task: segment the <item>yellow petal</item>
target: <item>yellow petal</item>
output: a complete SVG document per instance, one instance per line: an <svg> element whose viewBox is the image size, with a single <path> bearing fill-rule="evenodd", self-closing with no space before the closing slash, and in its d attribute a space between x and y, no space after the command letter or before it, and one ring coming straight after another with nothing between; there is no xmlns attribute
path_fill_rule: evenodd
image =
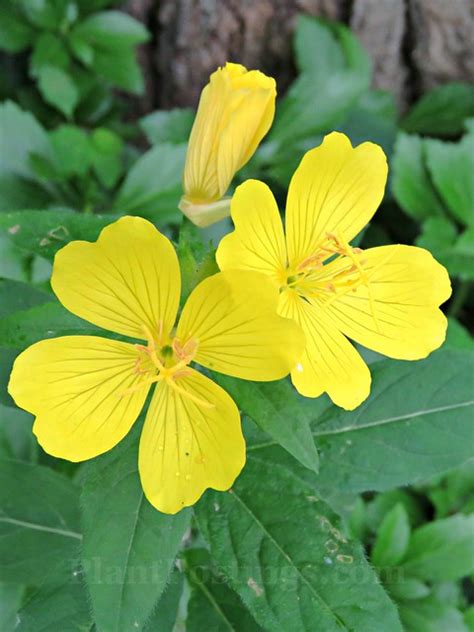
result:
<svg viewBox="0 0 474 632"><path fill-rule="evenodd" d="M360 284L353 289L339 295L323 308L336 327L357 342L380 353L394 358L412 360L423 358L442 344L445 338L447 319L437 307L451 296L451 287L446 269L434 259L427 250L411 246L394 245L368 249L358 255L368 279L368 285ZM340 259L326 266L328 275L340 273L349 263L344 259Z"/></svg>
<svg viewBox="0 0 474 632"><path fill-rule="evenodd" d="M292 178L289 189L286 213L286 225L288 252L290 265L296 266L315 253L327 237L327 233L342 234L348 242L369 222L382 200L387 177L387 164L385 155L381 148L373 143L366 142L353 149L348 138L343 134L335 132L328 135L320 146L306 153Z"/></svg>
<svg viewBox="0 0 474 632"><path fill-rule="evenodd" d="M174 324L179 303L180 289L180 274L178 260L170 241L149 222L139 217L124 217L103 229L96 243L75 240L59 251L55 259L51 283L54 291L63 305L71 312L101 327L121 334L144 339L144 326L152 332L168 334Z"/></svg>
<svg viewBox="0 0 474 632"><path fill-rule="evenodd" d="M300 394L309 397L317 397L326 391L335 404L348 410L354 409L369 396L371 379L369 370L359 354L349 341L339 332L324 312L296 295L295 291L289 290L282 293L280 301L280 313L289 318L293 318L301 326L306 338L306 348L299 362L291 373L292 382Z"/></svg>
<svg viewBox="0 0 474 632"><path fill-rule="evenodd" d="M217 200L225 194L235 173L251 158L261 140L268 130L274 117L276 92L275 81L258 71L247 71L243 66L236 64L227 64L211 75L209 84L203 89L198 109L189 142L184 175L184 188L186 200L191 203L204 204Z"/></svg>
<svg viewBox="0 0 474 632"><path fill-rule="evenodd" d="M206 279L198 285L186 302L178 326L177 335L183 344L192 339L197 340L198 346L195 361L206 367L236 377L258 381L276 380L287 375L300 356L304 346L304 338L298 326L290 320L279 317L276 312L278 303L278 288L268 277L254 272L233 270L220 273Z"/></svg>
<svg viewBox="0 0 474 632"><path fill-rule="evenodd" d="M96 456L114 447L128 432L142 409L148 389L144 387L122 397L123 392L138 385L142 379L135 371L137 352L133 345L91 336L70 336L38 342L27 349L15 360L9 384L9 392L18 406L37 416L33 430L44 450L54 456L74 461L82 461Z"/></svg>
<svg viewBox="0 0 474 632"><path fill-rule="evenodd" d="M221 270L242 269L257 271L271 276L279 284L284 281L286 266L286 249L282 223L276 202L273 195L268 186L258 180L248 180L237 188L231 202L231 213L235 228L234 232L224 237L217 250L216 259Z"/></svg>
<svg viewBox="0 0 474 632"><path fill-rule="evenodd" d="M245 444L242 434L238 409L228 394L216 384L196 371L189 369L187 375L177 379L176 385L181 390L177 391L166 383L161 383L157 386L148 411L140 442L139 457L139 471L146 498L160 511L172 514L196 502L207 488L225 491L231 486L245 464Z"/></svg>

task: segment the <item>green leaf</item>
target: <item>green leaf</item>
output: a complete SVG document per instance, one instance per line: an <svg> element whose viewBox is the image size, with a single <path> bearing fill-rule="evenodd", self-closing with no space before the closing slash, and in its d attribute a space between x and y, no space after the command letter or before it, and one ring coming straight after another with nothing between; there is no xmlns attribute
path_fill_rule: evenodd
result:
<svg viewBox="0 0 474 632"><path fill-rule="evenodd" d="M474 353L465 351L441 350L420 362L408 362L388 360L375 363L372 367L373 382L371 396L356 411L348 412L331 405L325 397L317 400L311 425L320 456L319 487L323 490L336 490L340 492L357 493L370 490L380 491L415 482L447 471L473 457L474 443L472 432L472 413L474 405L471 376L474 370ZM250 452L272 450L272 442L264 438L249 444Z"/></svg>
<svg viewBox="0 0 474 632"><path fill-rule="evenodd" d="M38 447L32 431L33 417L28 413L20 409L6 406L0 404L0 458L5 459L14 459L28 461L37 461Z"/></svg>
<svg viewBox="0 0 474 632"><path fill-rule="evenodd" d="M119 191L114 204L114 211L121 213L128 213L140 215L162 224L178 219L182 215L177 207L181 194L181 183L186 149L185 145L160 144L155 146L139 158L127 175Z"/></svg>
<svg viewBox="0 0 474 632"><path fill-rule="evenodd" d="M30 284L21 282L4 279L0 279L0 319L8 314L27 309L51 301L51 294Z"/></svg>
<svg viewBox="0 0 474 632"><path fill-rule="evenodd" d="M410 535L410 526L407 512L402 504L397 504L385 517L381 524L372 550L371 559L372 563L377 567L396 566L404 556L408 547Z"/></svg>
<svg viewBox="0 0 474 632"><path fill-rule="evenodd" d="M75 108L79 101L79 92L77 87L70 75L63 71L63 70L52 65L45 64L38 68L38 86L41 93L46 102L54 107L64 114L67 118L71 118Z"/></svg>
<svg viewBox="0 0 474 632"><path fill-rule="evenodd" d="M189 221L184 216L179 233L179 239L177 247L177 252L180 264L182 281L181 296L181 303L184 304L192 290L204 279L219 271L215 258L215 248L206 245L203 240L202 231Z"/></svg>
<svg viewBox="0 0 474 632"><path fill-rule="evenodd" d="M397 581L393 581L386 584L389 593L397 602L401 601L422 599L430 594L430 588L423 582L414 578L406 577L402 577Z"/></svg>
<svg viewBox="0 0 474 632"><path fill-rule="evenodd" d="M474 116L474 87L466 83L458 82L453 82L437 87L423 96L411 109L401 122L402 126L407 132L440 136L454 136L462 133L464 120L469 117Z"/></svg>
<svg viewBox="0 0 474 632"><path fill-rule="evenodd" d="M251 417L255 423L279 444L306 467L317 472L319 465L318 453L311 432L310 423L314 416L315 406L311 400L301 398L288 381L281 380L277 382L265 383L254 383L236 379L220 374L214 374L213 379L221 385L233 398L241 411Z"/></svg>
<svg viewBox="0 0 474 632"><path fill-rule="evenodd" d="M126 48L124 49L117 49L112 51L107 49L95 51L92 66L95 71L112 85L138 95L143 93L144 89L144 82L141 69L132 51Z"/></svg>
<svg viewBox="0 0 474 632"><path fill-rule="evenodd" d="M0 215L0 236L5 235L16 245L25 252L36 254L52 261L56 252L70 241L77 240L95 241L103 227L118 219L112 215L103 216L99 215L82 215L68 211L40 211L33 210L29 211L19 211L11 213L4 213Z"/></svg>
<svg viewBox="0 0 474 632"><path fill-rule="evenodd" d="M49 303L22 311L0 318L0 339L5 347L22 348L44 339L70 335L103 335L103 331L86 321L69 312L57 302L49 302Z"/></svg>
<svg viewBox="0 0 474 632"><path fill-rule="evenodd" d="M156 111L140 119L139 124L148 141L152 144L165 143L177 144L186 143L190 134L194 119L195 112L190 108L176 108L168 111L162 110Z"/></svg>
<svg viewBox="0 0 474 632"><path fill-rule="evenodd" d="M344 117L358 99L369 87L371 72L369 58L358 41L345 26L337 24L329 24L310 17L301 16L298 21L295 39L298 58L303 71L294 82L281 102L276 119L269 137L282 143L291 142L330 129L341 123Z"/></svg>
<svg viewBox="0 0 474 632"><path fill-rule="evenodd" d="M35 179L29 160L32 153L40 155L47 159L52 160L52 148L47 133L30 113L22 110L13 102L8 101L0 105L0 140L1 170L2 174L12 174L29 179Z"/></svg>
<svg viewBox="0 0 474 632"><path fill-rule="evenodd" d="M62 39L50 32L44 32L39 36L35 42L32 54L30 60L30 71L33 76L38 77L43 66L48 65L66 70L69 63L69 57L68 52L64 44Z"/></svg>
<svg viewBox="0 0 474 632"><path fill-rule="evenodd" d="M407 632L469 632L469 628L465 625L462 614L455 608L429 597L429 598L408 604L403 604L400 608L400 616Z"/></svg>
<svg viewBox="0 0 474 632"><path fill-rule="evenodd" d="M50 29L54 30L58 27L65 16L68 3L63 0L19 0L24 12L28 18L35 26L45 29Z"/></svg>
<svg viewBox="0 0 474 632"><path fill-rule="evenodd" d="M445 348L458 349L474 349L474 338L467 329L462 326L455 318L448 318L448 327L447 336L445 344Z"/></svg>
<svg viewBox="0 0 474 632"><path fill-rule="evenodd" d="M92 162L93 168L100 182L107 188L114 187L123 171L122 155L124 144L120 136L105 128L97 128L92 133L91 138L93 151L92 156Z"/></svg>
<svg viewBox="0 0 474 632"><path fill-rule="evenodd" d="M425 146L421 138L400 133L395 144L394 154L392 162L392 176L391 187L396 200L401 207L409 216L418 221L437 215L443 216L445 212L437 193L432 184L425 163Z"/></svg>
<svg viewBox="0 0 474 632"><path fill-rule="evenodd" d="M180 603L183 591L183 573L175 569L171 574L169 583L155 606L152 614L143 628L144 632L178 632L178 629L174 627L177 620Z"/></svg>
<svg viewBox="0 0 474 632"><path fill-rule="evenodd" d="M73 581L61 585L51 586L42 586L29 597L17 614L17 624L15 628L16 632L35 632L53 630L64 632L77 632L90 630L93 623L89 603L89 597L81 578L78 574Z"/></svg>
<svg viewBox="0 0 474 632"><path fill-rule="evenodd" d="M474 514L470 516L456 515L424 525L413 532L407 553L403 562L403 567L406 572L419 578L434 581L440 581L457 580L474 572Z"/></svg>
<svg viewBox="0 0 474 632"><path fill-rule="evenodd" d="M468 629L471 632L474 630L474 606L470 606L464 613L464 619Z"/></svg>
<svg viewBox="0 0 474 632"><path fill-rule="evenodd" d="M375 574L366 561L361 546L348 541L341 531L338 520L325 504L315 496L316 476L309 472L312 483L306 483L289 468L251 457L230 493L225 494L208 491L195 508L199 526L210 545L211 555L257 621L265 630L297 632L310 629L332 631L377 632L383 620L385 632L401 630L396 610L381 587Z"/></svg>
<svg viewBox="0 0 474 632"><path fill-rule="evenodd" d="M0 460L0 581L34 584L41 584L72 576L77 564L82 537L79 525L79 513L78 490L70 480L45 467L12 460Z"/></svg>
<svg viewBox="0 0 474 632"><path fill-rule="evenodd" d="M465 224L474 226L474 179L472 175L474 171L474 134L467 134L458 144L432 140L425 140L427 163L435 184L446 205L456 219Z"/></svg>
<svg viewBox="0 0 474 632"><path fill-rule="evenodd" d="M55 153L54 162L57 172L67 177L77 175L82 176L86 174L89 168L91 161L91 148L89 139L86 133L81 129L72 125L61 125L54 130L50 135L51 142Z"/></svg>
<svg viewBox="0 0 474 632"><path fill-rule="evenodd" d="M186 572L191 588L191 593L187 609L186 632L201 632L206 629L215 632L229 632L229 630L245 630L245 632L259 632L263 630L245 608L237 594L227 586L225 580L212 563L208 552L203 549L195 549L186 552Z"/></svg>
<svg viewBox="0 0 474 632"><path fill-rule="evenodd" d="M149 40L149 34L144 25L122 11L105 11L91 15L84 20L74 29L74 33L97 48L107 48L116 49L129 48Z"/></svg>
<svg viewBox="0 0 474 632"><path fill-rule="evenodd" d="M32 206L39 208L46 208L51 201L51 196L47 191L37 184L24 178L8 173L0 173L0 212L19 210ZM32 166L30 161L30 167Z"/></svg>
<svg viewBox="0 0 474 632"><path fill-rule="evenodd" d="M0 629L4 632L14 632L16 621L16 614L20 606L24 590L23 586L16 584L0 583Z"/></svg>
<svg viewBox="0 0 474 632"><path fill-rule="evenodd" d="M96 459L88 464L82 495L84 540L83 545L83 565L98 628L111 632L141 629L166 586L171 569L184 533L188 527L191 514L189 510L184 510L173 516L162 514L149 504L144 496L138 473L138 443L136 432L112 451ZM114 528L110 529L112 516Z"/></svg>
<svg viewBox="0 0 474 632"><path fill-rule="evenodd" d="M0 49L10 53L18 53L22 51L30 45L34 38L34 31L31 27L18 12L15 6L8 2L2 3L2 10L0 16Z"/></svg>

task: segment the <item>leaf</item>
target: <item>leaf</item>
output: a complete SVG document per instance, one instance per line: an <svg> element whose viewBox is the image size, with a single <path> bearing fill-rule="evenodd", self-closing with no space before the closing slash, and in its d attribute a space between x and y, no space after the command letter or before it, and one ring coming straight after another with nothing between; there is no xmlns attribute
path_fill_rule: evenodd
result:
<svg viewBox="0 0 474 632"><path fill-rule="evenodd" d="M0 212L18 210L33 206L39 208L46 208L51 201L51 196L47 191L37 184L31 181L13 174L0 172Z"/></svg>
<svg viewBox="0 0 474 632"><path fill-rule="evenodd" d="M89 463L82 493L83 517L83 565L98 628L111 632L141 629L166 586L171 569L184 533L188 527L191 514L187 509L173 516L160 513L150 505L144 496L137 469L137 437L135 432L112 451Z"/></svg>
<svg viewBox="0 0 474 632"><path fill-rule="evenodd" d="M311 400L301 398L287 380L268 383L254 383L236 379L220 374L213 374L213 379L221 385L233 398L241 411L251 417L255 423L279 444L306 467L317 472L319 465L318 453L311 433L310 422L314 415L315 406Z"/></svg>
<svg viewBox="0 0 474 632"><path fill-rule="evenodd" d="M366 561L361 546L348 541L341 531L338 520L325 503L315 496L315 475L306 470L311 478L311 484L305 482L289 469L276 463L270 466L267 462L251 457L230 493L225 494L208 491L195 508L198 523L210 547L211 556L216 561L232 587L261 626L270 632L275 630L296 632L315 629L327 632L346 630L353 632L374 632L380 630L380 621L384 622L384 631L401 631L396 610L381 587L375 574Z"/></svg>
<svg viewBox="0 0 474 632"><path fill-rule="evenodd" d="M57 302L53 301L46 304L11 314L0 319L0 339L5 347L24 348L40 340L70 335L103 335L103 330L69 312Z"/></svg>
<svg viewBox="0 0 474 632"><path fill-rule="evenodd" d="M19 349L11 349L0 345L0 403L6 406L12 407L16 406L7 391L7 386L9 381L10 375L14 360L20 351Z"/></svg>
<svg viewBox="0 0 474 632"><path fill-rule="evenodd" d="M400 608L400 616L407 632L468 632L468 628L464 623L462 615L459 610L449 605L444 604L432 598L428 598L423 600L407 604L403 604Z"/></svg>
<svg viewBox="0 0 474 632"><path fill-rule="evenodd" d="M100 48L109 48L116 49L129 48L142 43L149 39L149 34L144 25L125 13L120 11L105 11L93 14L86 18L74 29L74 33L95 47Z"/></svg>
<svg viewBox="0 0 474 632"><path fill-rule="evenodd" d="M398 602L400 601L415 600L422 599L430 594L430 588L423 582L414 578L406 577L402 577L397 581L393 581L387 584L386 585L390 595Z"/></svg>
<svg viewBox="0 0 474 632"><path fill-rule="evenodd" d="M160 144L155 146L138 159L129 172L117 195L114 205L115 212L137 214L162 224L178 219L181 214L177 207L181 193L181 183L186 149L185 145Z"/></svg>
<svg viewBox="0 0 474 632"><path fill-rule="evenodd" d="M72 125L61 125L50 133L50 137L54 152L54 164L57 172L67 177L78 175L82 176L86 174L89 168L91 161L91 148L89 139L86 133L81 129Z"/></svg>
<svg viewBox="0 0 474 632"><path fill-rule="evenodd" d="M52 150L47 133L30 113L22 110L13 102L8 101L0 105L0 138L1 170L2 174L12 174L29 179L35 179L29 160L31 154L35 153L51 161L52 155Z"/></svg>
<svg viewBox="0 0 474 632"><path fill-rule="evenodd" d="M143 93L144 89L144 82L142 72L133 52L126 48L110 50L104 49L95 51L92 66L95 71L113 85L122 89L138 95Z"/></svg>
<svg viewBox="0 0 474 632"><path fill-rule="evenodd" d="M371 559L372 563L377 567L396 566L404 556L408 547L410 535L410 526L407 513L402 504L397 504L385 517L381 524L372 550Z"/></svg>
<svg viewBox="0 0 474 632"><path fill-rule="evenodd" d="M75 240L83 240L92 241L96 240L102 228L116 220L117 216L109 215L83 215L69 211L49 210L38 211L32 210L0 214L0 236L5 235L17 246L25 252L39 255L52 261L56 252L69 242Z"/></svg>
<svg viewBox="0 0 474 632"><path fill-rule="evenodd" d="M82 537L79 525L79 514L78 491L75 485L68 479L45 467L12 460L0 460L0 580L16 583L41 584L56 581L60 578L70 578L76 566Z"/></svg>
<svg viewBox="0 0 474 632"><path fill-rule="evenodd" d="M113 132L105 128L97 128L92 133L91 138L93 151L92 156L92 162L93 168L99 180L104 186L109 188L115 186L123 171L122 156L124 144L122 138Z"/></svg>
<svg viewBox="0 0 474 632"><path fill-rule="evenodd" d="M38 87L43 97L47 103L53 106L61 112L68 118L71 118L75 108L79 101L79 91L71 76L61 69L49 64L44 64L38 70Z"/></svg>
<svg viewBox="0 0 474 632"><path fill-rule="evenodd" d="M33 77L39 77L42 66L48 65L63 69L66 73L69 62L69 55L62 39L50 32L44 32L36 39L30 59L30 71Z"/></svg>
<svg viewBox="0 0 474 632"><path fill-rule="evenodd" d="M51 294L40 289L30 284L6 279L0 279L0 319L8 314L27 309L51 301Z"/></svg>
<svg viewBox="0 0 474 632"><path fill-rule="evenodd" d="M191 291L203 280L207 277L219 272L215 257L215 248L211 246L206 246L203 240L202 232L184 216L179 233L179 239L177 247L177 252L180 264L181 274L181 304L184 305Z"/></svg>
<svg viewBox="0 0 474 632"><path fill-rule="evenodd" d="M34 461L37 459L38 447L36 440L32 432L33 417L25 411L16 408L5 406L0 404L0 459L14 459L26 461Z"/></svg>
<svg viewBox="0 0 474 632"><path fill-rule="evenodd" d="M225 580L212 563L208 552L203 549L194 549L186 552L185 560L187 577L191 587L191 593L187 609L186 632L201 632L206 629L215 632L229 632L229 630L245 630L245 632L262 632L261 628L245 608L238 595L227 586Z"/></svg>
<svg viewBox="0 0 474 632"><path fill-rule="evenodd" d="M416 221L423 220L433 216L445 216L444 208L432 183L425 163L424 144L422 139L416 136L399 133L396 141L392 163L392 176L391 187L396 200L403 210Z"/></svg>
<svg viewBox="0 0 474 632"><path fill-rule="evenodd" d="M448 327L447 336L445 344L445 348L458 349L474 349L474 338L467 329L462 326L455 318L448 318Z"/></svg>
<svg viewBox="0 0 474 632"><path fill-rule="evenodd" d="M176 108L168 111L164 110L156 111L140 119L139 124L148 141L152 144L165 143L177 144L186 143L190 134L194 119L194 111L190 108Z"/></svg>
<svg viewBox="0 0 474 632"><path fill-rule="evenodd" d="M474 405L471 376L474 370L474 353L466 351L440 350L421 362L408 362L387 360L374 363L371 370L373 379L371 396L356 411L348 412L331 405L326 398L319 398L311 425L320 457L318 484L321 490L355 493L371 490L381 491L415 482L446 471L472 458L474 451L472 431L472 412ZM272 450L272 441L265 438L249 442L249 452Z"/></svg>
<svg viewBox="0 0 474 632"><path fill-rule="evenodd" d="M452 82L437 87L421 97L402 120L401 125L407 132L440 136L454 136L462 133L464 120L469 117L474 116L474 87L466 83L458 82Z"/></svg>
<svg viewBox="0 0 474 632"><path fill-rule="evenodd" d="M61 21L65 18L65 12L67 8L67 3L61 0L18 0L22 7L24 12L28 18L34 25L43 29L49 29L54 30L59 26Z"/></svg>
<svg viewBox="0 0 474 632"><path fill-rule="evenodd" d="M459 514L421 526L413 532L407 553L403 561L403 567L406 572L418 578L433 581L442 581L457 580L474 572L474 515L466 516Z"/></svg>
<svg viewBox="0 0 474 632"><path fill-rule="evenodd" d="M16 618L16 613L19 608L22 598L24 590L23 586L16 584L0 583L0 629L4 632L13 632L15 628Z"/></svg>
<svg viewBox="0 0 474 632"><path fill-rule="evenodd" d="M179 607L183 591L183 573L175 569L171 574L169 583L155 606L152 614L145 625L144 632L175 632L175 624L177 620Z"/></svg>
<svg viewBox="0 0 474 632"><path fill-rule="evenodd" d="M370 61L360 44L347 28L339 24L326 23L311 17L301 16L298 21L295 39L299 61L303 71L293 83L280 104L276 119L269 137L281 143L288 143L330 129L341 123L344 117L360 96L368 89L370 80ZM304 53L305 46L309 46L308 54ZM330 63L326 64L327 59L331 59Z"/></svg>
<svg viewBox="0 0 474 632"><path fill-rule="evenodd" d="M30 45L34 38L34 31L31 27L21 16L11 4L9 1L2 3L2 11L0 15L0 49L10 53L18 53L22 51Z"/></svg>
<svg viewBox="0 0 474 632"><path fill-rule="evenodd" d="M474 134L467 134L458 144L432 140L425 141L427 163L435 184L446 205L456 219L465 224L474 226L474 180L472 176L474 172Z"/></svg>
<svg viewBox="0 0 474 632"><path fill-rule="evenodd" d="M77 632L90 630L93 623L90 611L88 594L79 574L75 580L61 585L52 586L43 586L33 593L18 612L16 619L17 623L15 628L15 632L36 632L52 630L59 630L63 632Z"/></svg>

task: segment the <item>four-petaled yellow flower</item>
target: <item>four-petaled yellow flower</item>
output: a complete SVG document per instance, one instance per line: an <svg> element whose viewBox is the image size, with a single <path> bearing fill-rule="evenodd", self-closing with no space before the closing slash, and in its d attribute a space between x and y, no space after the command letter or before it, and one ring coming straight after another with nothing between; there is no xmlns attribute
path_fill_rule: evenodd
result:
<svg viewBox="0 0 474 632"><path fill-rule="evenodd" d="M243 65L228 63L211 75L209 84L203 89L189 141L184 174L184 194L179 207L189 219L201 227L211 224L230 214L230 199L222 199L230 185L234 174L246 164L271 126L275 111L276 85L273 79L256 70L248 71Z"/></svg>
<svg viewBox="0 0 474 632"><path fill-rule="evenodd" d="M445 337L447 320L438 307L450 297L451 289L447 272L425 249L404 245L391 245L361 250L348 244L372 218L383 197L387 176L386 158L381 148L367 141L354 149L345 134L333 133L325 137L321 146L308 152L293 176L289 189L286 210L286 241L277 205L269 188L261 182L251 179L238 187L233 197L231 211L236 230L223 239L216 253L220 270L244 269L262 272L271 277L280 290L279 314L298 322L306 335L306 349L291 374L294 385L305 396L316 397L326 392L337 405L347 409L354 409L369 395L371 381L369 369L346 336L366 347L393 358L412 360L423 358L441 345Z"/></svg>
<svg viewBox="0 0 474 632"><path fill-rule="evenodd" d="M51 284L59 300L73 313L101 327L127 337L144 341L139 344L93 336L69 336L41 341L26 349L15 361L8 389L17 404L35 415L34 432L47 453L73 461L86 460L112 449L129 431L144 405L150 387L156 384L143 427L139 450L139 472L146 496L157 509L170 514L196 502L206 488L228 490L245 463L245 447L238 409L227 393L207 377L189 365L193 361L213 370L240 378L259 381L275 380L287 375L304 348L304 337L296 324L277 315L278 291L265 276L244 270L219 273L204 280L191 292L174 331L179 302L181 281L178 260L170 241L145 219L125 217L104 229L96 243L77 241L66 245L56 256Z"/></svg>

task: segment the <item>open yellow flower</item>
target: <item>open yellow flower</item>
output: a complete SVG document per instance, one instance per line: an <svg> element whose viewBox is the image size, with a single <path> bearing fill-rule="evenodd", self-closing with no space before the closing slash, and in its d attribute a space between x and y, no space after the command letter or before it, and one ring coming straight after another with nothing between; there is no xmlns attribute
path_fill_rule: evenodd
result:
<svg viewBox="0 0 474 632"><path fill-rule="evenodd" d="M229 63L212 74L208 85L203 89L189 141L184 174L184 194L179 207L189 219L199 226L207 226L230 214L230 199L222 199L230 185L234 174L246 164L271 126L275 111L276 85L273 79L256 70L248 71L243 65Z"/></svg>
<svg viewBox="0 0 474 632"><path fill-rule="evenodd" d="M8 390L18 405L36 415L33 431L48 454L74 461L89 459L111 449L127 434L140 413L151 386L156 385L146 417L139 447L139 471L146 496L157 509L167 513L174 513L196 501L207 487L224 490L230 487L244 465L245 449L237 407L227 393L207 377L190 366L192 360L205 367L239 378L262 381L279 379L287 374L304 347L303 334L294 323L277 315L278 291L264 276L244 271L218 273L199 284L189 296L174 331L180 296L180 272L176 254L169 240L147 221L136 217L124 217L103 230L97 242L72 241L56 255L51 285L62 304L73 313L103 328L145 342L137 344L93 336L69 336L41 341L26 349L15 361Z"/></svg>
<svg viewBox="0 0 474 632"><path fill-rule="evenodd" d="M413 360L425 357L444 342L447 320L437 307L449 298L451 291L448 273L425 249L404 245L393 245L361 250L348 244L372 218L383 197L387 176L386 158L380 146L366 142L353 149L346 135L333 133L325 137L321 146L306 153L290 184L286 212L286 241L277 205L269 188L260 181L250 180L239 186L233 197L231 211L236 231L222 239L217 252L217 260L221 270L244 269L266 273L280 289L279 313L298 322L306 335L306 349L291 374L294 385L305 396L316 397L326 392L337 405L350 410L356 407L370 394L370 371L346 336L366 347L393 358Z"/></svg>

